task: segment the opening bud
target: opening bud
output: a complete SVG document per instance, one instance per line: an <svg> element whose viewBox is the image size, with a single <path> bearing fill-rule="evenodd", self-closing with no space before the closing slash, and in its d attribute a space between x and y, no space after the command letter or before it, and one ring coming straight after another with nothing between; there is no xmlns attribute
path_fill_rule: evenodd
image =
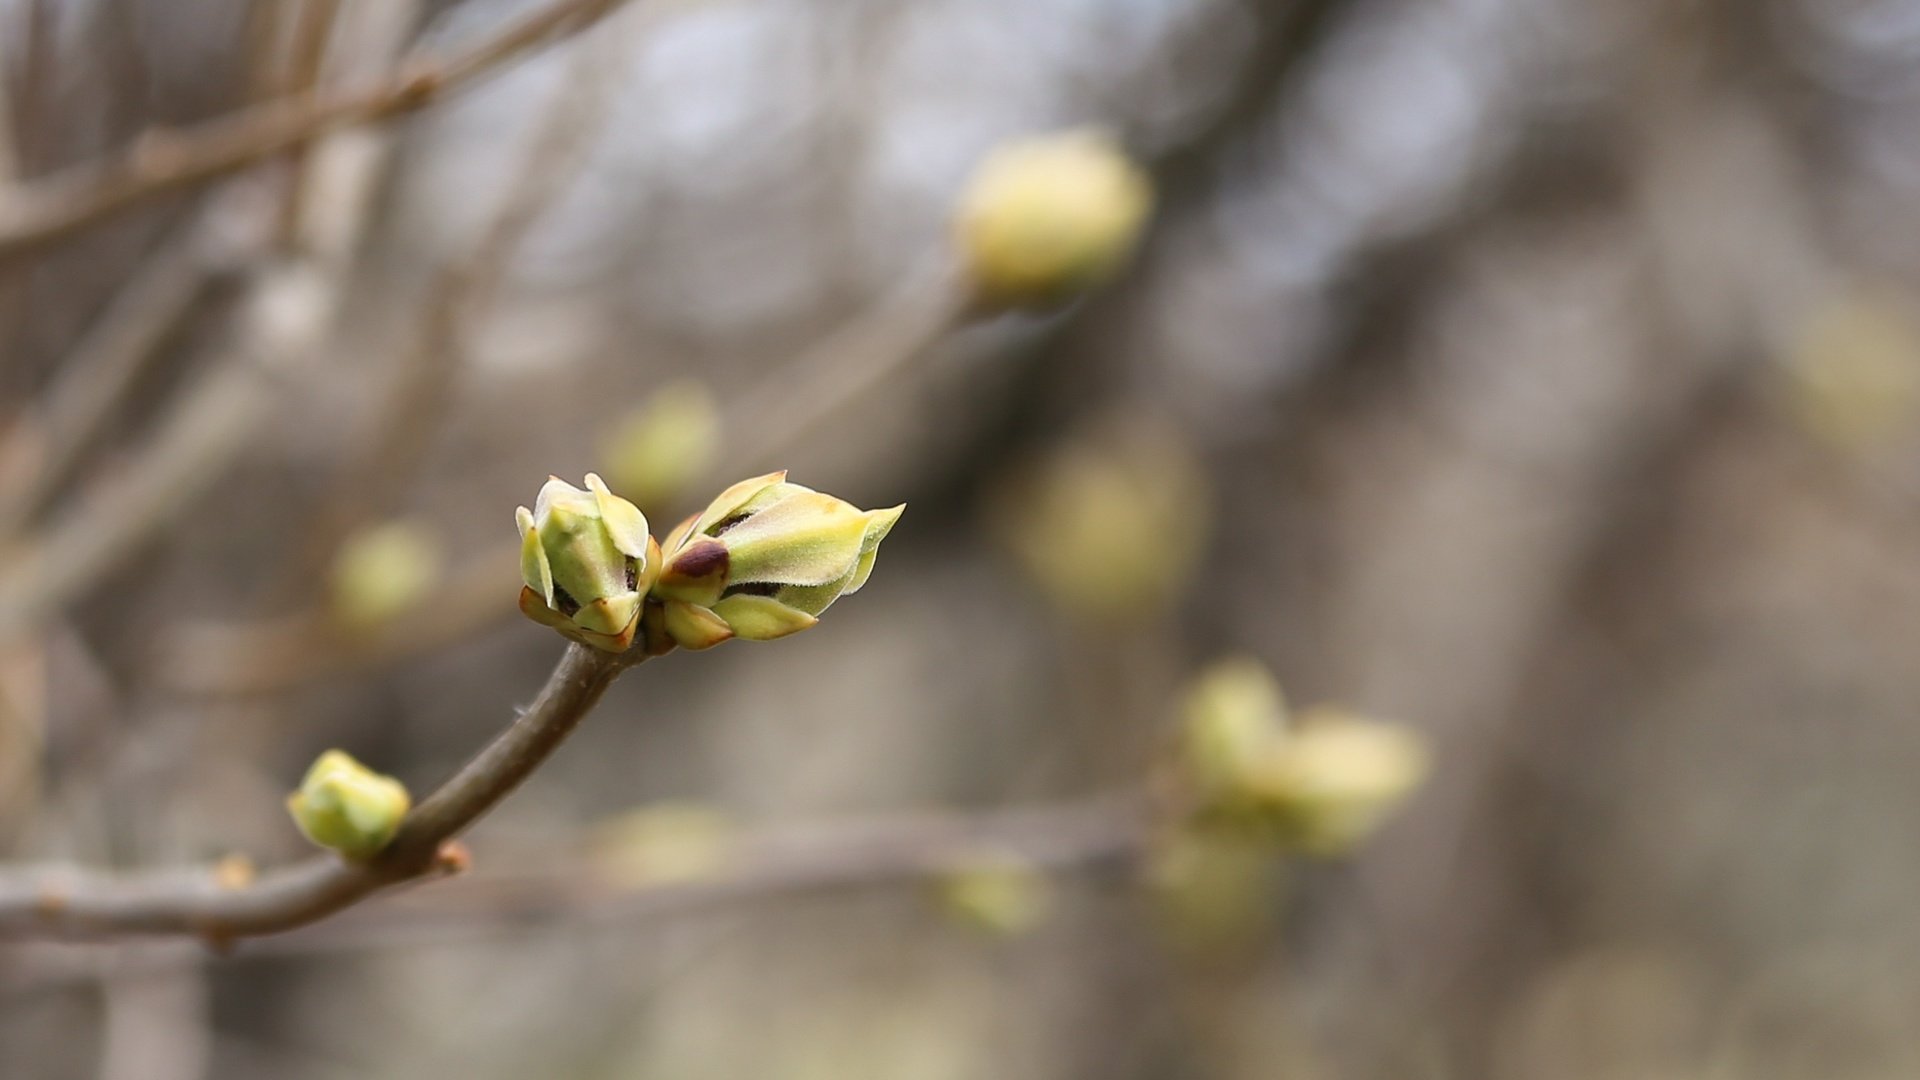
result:
<svg viewBox="0 0 1920 1080"><path fill-rule="evenodd" d="M1047 306L1069 300L1074 294L1111 276L1131 253L1152 204L1151 183L1109 136L1089 129L1013 141L994 150L977 169L961 198L956 225L958 238L970 274L983 300L1013 306Z"/></svg>
<svg viewBox="0 0 1920 1080"><path fill-rule="evenodd" d="M727 489L699 514L684 521L667 536L659 573L650 594L660 607L660 629L672 643L690 649L708 648L732 637L767 641L806 629L840 596L859 591L870 575L879 546L905 507L863 511L842 500L786 481L784 471L746 480Z"/></svg>
<svg viewBox="0 0 1920 1080"><path fill-rule="evenodd" d="M541 488L533 511L521 506L515 515L522 539L521 563L524 585L520 598L520 609L532 619L557 630L572 639L608 652L623 652L632 646L649 578L659 565L658 549L649 535L646 519L635 505L612 494L600 477L589 472L584 491L554 476Z"/></svg>

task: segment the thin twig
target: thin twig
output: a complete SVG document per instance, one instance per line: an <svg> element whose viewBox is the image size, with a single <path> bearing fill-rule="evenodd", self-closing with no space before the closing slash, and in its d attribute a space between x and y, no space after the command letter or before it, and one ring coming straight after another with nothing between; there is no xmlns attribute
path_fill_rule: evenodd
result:
<svg viewBox="0 0 1920 1080"><path fill-rule="evenodd" d="M10 533L45 511L56 492L64 486L106 430L106 424L161 351L160 346L183 321L225 260L214 251L210 236L235 210L228 200L217 200L144 262L60 365L58 380L46 394L36 426L44 432L44 445L31 451L38 459L27 484L0 506L0 534Z"/></svg>
<svg viewBox="0 0 1920 1080"><path fill-rule="evenodd" d="M288 561L279 592L288 593L319 578L343 539L365 521L389 512L424 465L455 397L455 386L469 350L467 335L475 320L488 309L525 241L575 176L611 112L614 97L611 80L622 39L605 39L601 48L582 48L567 69L525 150L497 211L471 252L442 269L431 286L416 335L366 433L350 441L355 451L303 532L298 552Z"/></svg>
<svg viewBox="0 0 1920 1080"><path fill-rule="evenodd" d="M337 16L340 0L302 0L298 19L295 24L288 60L280 90L288 98L314 99L328 43ZM278 235L281 247L290 250L297 246L307 193L309 164L309 145L301 144L289 152L290 172L285 200L281 208Z"/></svg>
<svg viewBox="0 0 1920 1080"><path fill-rule="evenodd" d="M761 827L720 842L719 861L707 874L674 878L623 879L595 861L575 859L535 872L496 874L480 872L416 892L402 892L376 907L359 907L323 924L253 942L233 959L253 959L460 943L550 925L625 926L798 894L938 880L983 865L1016 864L1040 873L1062 873L1110 865L1127 866L1142 857L1153 837L1155 807L1142 792L1119 792L1058 803L960 814L906 815L871 820ZM168 943L118 941L40 943L0 985L0 993L43 988L52 983L93 978L107 970L161 970L202 961L203 953Z"/></svg>
<svg viewBox="0 0 1920 1080"><path fill-rule="evenodd" d="M556 0L468 48L442 57L425 56L403 63L398 73L367 89L315 97L299 94L263 103L177 131L146 133L126 150L107 159L75 165L0 192L0 261L25 254L156 196L224 176L303 145L327 133L416 111L534 47L598 21L623 0Z"/></svg>
<svg viewBox="0 0 1920 1080"><path fill-rule="evenodd" d="M214 943L284 931L319 920L394 884L428 875L441 868L443 847L526 779L568 736L630 660L570 643L535 702L458 773L419 804L407 817L394 841L374 859L360 863L325 854L269 874L241 887L227 887L213 870L205 868L120 875L63 868L20 871L0 877L0 938L95 938L137 934L193 934Z"/></svg>

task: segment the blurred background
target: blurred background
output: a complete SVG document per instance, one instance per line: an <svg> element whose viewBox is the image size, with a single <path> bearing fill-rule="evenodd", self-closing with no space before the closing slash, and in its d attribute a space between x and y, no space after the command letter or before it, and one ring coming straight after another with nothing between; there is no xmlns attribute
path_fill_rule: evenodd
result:
<svg viewBox="0 0 1920 1080"><path fill-rule="evenodd" d="M396 107L36 234L115 152L148 178L177 164L162 130L374 93L415 60L461 55L554 0L0 0L0 847L9 861L139 867L306 854L280 803L317 752L336 745L425 793L532 698L563 643L515 613L512 513L547 477L601 470L664 530L728 481L776 468L865 507L909 503L869 586L804 636L667 657L625 678L556 759L470 836L475 870L219 956L186 942L0 942L0 1075L39 1078L1465 1078L1585 1080L1872 1080L1920 1075L1919 883L1920 733L1920 2L1889 0L634 0L486 63L486 77ZM1427 746L1427 778L1376 835L1331 859L1278 850L1169 888L1163 837L1113 840L1100 808L1158 782L1192 677L1227 655L1263 661L1297 706L1325 702L1408 726ZM1133 258L1098 289L1036 310L965 304L954 220L974 169L1012 139L1084 126L1106 130L1151 179L1156 200ZM987 820L993 858L922 858L925 841ZM722 889L728 836L784 866Z"/></svg>

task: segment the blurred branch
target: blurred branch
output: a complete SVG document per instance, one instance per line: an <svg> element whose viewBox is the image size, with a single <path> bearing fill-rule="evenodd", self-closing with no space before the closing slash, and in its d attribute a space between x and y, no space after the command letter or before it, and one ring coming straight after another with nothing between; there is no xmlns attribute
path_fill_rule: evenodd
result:
<svg viewBox="0 0 1920 1080"><path fill-rule="evenodd" d="M148 132L122 152L104 159L75 165L0 192L0 261L26 254L153 197L227 175L346 127L383 120L418 110L534 47L597 22L624 0L554 0L471 47L442 57L422 56L402 63L399 72L369 89L320 97L297 93L172 132Z"/></svg>
<svg viewBox="0 0 1920 1080"><path fill-rule="evenodd" d="M399 894L377 908L361 908L325 924L252 943L242 956L258 958L458 943L546 924L628 925L811 892L936 881L992 861L1012 860L1038 872L1061 873L1136 860L1145 852L1156 819L1153 803L1141 792L1118 792L1051 804L953 814L911 814L864 820L757 828L723 841L722 862L703 876L624 881L596 863L571 862L534 873L472 874L424 892ZM118 942L81 950L68 943L51 952L26 957L21 969L0 981L0 990L43 987L50 981L95 977L103 970L159 970L199 961L199 952Z"/></svg>
<svg viewBox="0 0 1920 1080"><path fill-rule="evenodd" d="M491 303L523 243L580 168L611 111L615 54L609 42L606 49L582 49L563 76L496 214L471 252L441 270L430 289L416 338L366 432L350 442L357 449L317 511L283 577L286 590L320 578L341 541L356 527L388 511L423 465L446 416L467 351L466 330Z"/></svg>
<svg viewBox="0 0 1920 1080"><path fill-rule="evenodd" d="M26 486L0 503L0 534L11 532L41 513L106 431L106 424L159 354L166 337L178 328L218 271L232 260L215 249L214 233L233 210L226 200L218 200L144 262L58 368L59 379L47 393L36 424L46 443L30 449L16 444L9 452L39 458Z"/></svg>
<svg viewBox="0 0 1920 1080"><path fill-rule="evenodd" d="M392 843L372 860L354 863L328 853L237 886L210 868L119 875L68 868L17 869L0 872L0 938L90 938L134 934L190 934L220 945L237 938L280 932L316 921L397 883L459 868L460 856L445 846L534 772L589 712L619 673L642 657L617 656L570 643L535 702L461 770L410 812Z"/></svg>
<svg viewBox="0 0 1920 1080"><path fill-rule="evenodd" d="M1126 791L1043 805L950 814L904 814L864 820L763 827L717 839L719 863L706 875L624 881L601 861L571 862L535 873L474 875L427 894L404 896L374 911L260 946L263 952L298 953L464 939L545 922L623 922L705 910L720 902L746 902L800 892L941 879L978 865L984 859L1008 859L1037 871L1064 871L1136 857L1145 847L1154 821L1153 805L1143 792Z"/></svg>

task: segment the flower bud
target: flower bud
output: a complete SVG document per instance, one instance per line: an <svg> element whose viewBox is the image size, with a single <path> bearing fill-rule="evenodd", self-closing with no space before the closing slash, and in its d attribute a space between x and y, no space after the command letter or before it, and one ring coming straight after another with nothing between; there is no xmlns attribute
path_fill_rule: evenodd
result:
<svg viewBox="0 0 1920 1080"><path fill-rule="evenodd" d="M610 480L644 509L658 509L680 498L687 484L710 467L719 443L719 417L712 396L703 384L688 379L663 386L615 426L601 447Z"/></svg>
<svg viewBox="0 0 1920 1080"><path fill-rule="evenodd" d="M838 597L858 591L869 577L879 545L905 508L862 511L837 498L785 481L782 471L737 483L669 534L651 597L661 604L661 625L668 640L682 647L701 650L731 638L770 640L808 628Z"/></svg>
<svg viewBox="0 0 1920 1080"><path fill-rule="evenodd" d="M1205 472L1190 443L1177 429L1150 415L1115 416L1018 471L997 488L992 509L995 535L1014 556L1043 595L1065 612L1091 627L1136 624L1164 612L1186 587L1200 563L1211 522L1211 502Z"/></svg>
<svg viewBox="0 0 1920 1080"><path fill-rule="evenodd" d="M1281 736L1287 716L1283 695L1276 679L1264 665L1250 658L1237 658L1214 663L1198 676L1186 695L1183 739L1187 762L1197 786L1210 796L1231 790Z"/></svg>
<svg viewBox="0 0 1920 1080"><path fill-rule="evenodd" d="M1012 306L1045 306L1057 303L1110 276L1131 252L1152 202L1150 182L1109 137L1097 131L1081 130L1015 141L992 151L970 180L960 202L956 231L970 274L983 299Z"/></svg>
<svg viewBox="0 0 1920 1080"><path fill-rule="evenodd" d="M1247 790L1256 802L1270 810L1283 833L1294 846L1311 854L1330 856L1347 853L1372 834L1384 818L1418 786L1429 767L1426 747L1413 732L1400 725L1367 719L1334 707L1320 706L1308 711L1281 745L1255 765L1246 776Z"/></svg>
<svg viewBox="0 0 1920 1080"><path fill-rule="evenodd" d="M338 749L322 753L310 768L297 791L286 800L290 813L302 833L315 843L353 859L368 859L385 848L398 830L411 805L408 791L398 781L374 772Z"/></svg>
<svg viewBox="0 0 1920 1080"><path fill-rule="evenodd" d="M632 644L649 578L660 560L643 515L632 503L613 495L597 475L588 473L584 491L552 476L542 488L532 511L520 506L515 517L522 537L521 566L525 584L520 597L520 609L531 618L585 644L610 652L624 652Z"/></svg>
<svg viewBox="0 0 1920 1080"><path fill-rule="evenodd" d="M1183 771L1198 823L1236 833L1264 836L1310 854L1337 855L1351 850L1418 786L1427 771L1427 749L1416 733L1404 726L1365 718L1334 706L1320 705L1290 719L1277 683L1261 665L1248 659L1216 663L1199 677L1188 694L1182 743Z"/></svg>
<svg viewBox="0 0 1920 1080"><path fill-rule="evenodd" d="M335 558L330 579L332 612L337 622L353 631L376 628L424 600L441 578L443 563L441 548L433 536L420 526L404 522L390 522L362 529L347 537Z"/></svg>

